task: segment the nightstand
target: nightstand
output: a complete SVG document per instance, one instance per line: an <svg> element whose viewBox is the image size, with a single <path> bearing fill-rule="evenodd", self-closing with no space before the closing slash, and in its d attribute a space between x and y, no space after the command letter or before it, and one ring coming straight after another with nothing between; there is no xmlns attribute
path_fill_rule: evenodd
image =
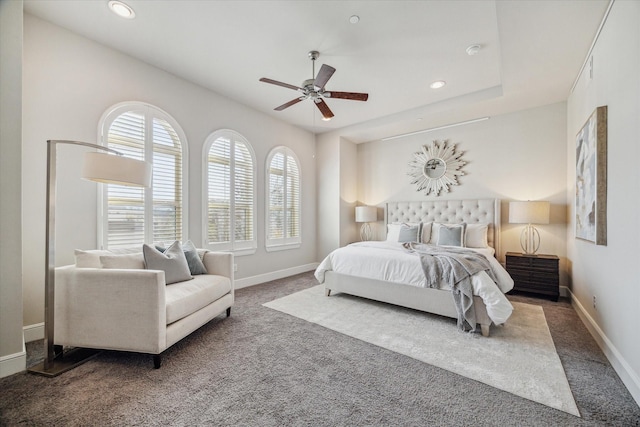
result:
<svg viewBox="0 0 640 427"><path fill-rule="evenodd" d="M554 255L533 255L511 252L506 252L506 270L510 274L514 281L514 286L513 290L535 294L549 298L557 301L559 296L559 258Z"/></svg>

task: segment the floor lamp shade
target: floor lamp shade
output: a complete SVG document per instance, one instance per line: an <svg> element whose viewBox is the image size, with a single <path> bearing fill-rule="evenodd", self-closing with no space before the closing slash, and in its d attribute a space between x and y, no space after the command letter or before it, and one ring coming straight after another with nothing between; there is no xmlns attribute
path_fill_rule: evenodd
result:
<svg viewBox="0 0 640 427"><path fill-rule="evenodd" d="M377 221L377 208L373 206L357 206L355 212L355 221L358 223L363 223L360 232L360 236L362 241L367 241L371 240L372 236L371 226L370 228L369 222L373 222Z"/></svg>
<svg viewBox="0 0 640 427"><path fill-rule="evenodd" d="M55 307L55 230L56 168L57 148L58 144L78 145L95 149L104 152L112 153L116 155L93 152L88 152L85 158L83 177L90 180L107 183L149 187L151 180L151 165L143 161L127 158L117 151L104 146L84 142L64 140L47 140L47 147L46 217L45 262L45 306L44 337L45 357L43 362L28 368L29 372L50 377L56 376L86 361L97 354L96 350L80 348L66 351L60 346L56 346L54 337Z"/></svg>
<svg viewBox="0 0 640 427"><path fill-rule="evenodd" d="M89 180L97 182L124 185L144 187L150 187L152 169L150 164L146 162L122 156L96 152L86 152L84 159L83 178Z"/></svg>
<svg viewBox="0 0 640 427"><path fill-rule="evenodd" d="M509 222L517 224L527 224L521 235L521 246L525 254L535 255L540 245L540 236L538 230L531 224L548 224L550 215L550 203L546 201L516 201L509 204Z"/></svg>

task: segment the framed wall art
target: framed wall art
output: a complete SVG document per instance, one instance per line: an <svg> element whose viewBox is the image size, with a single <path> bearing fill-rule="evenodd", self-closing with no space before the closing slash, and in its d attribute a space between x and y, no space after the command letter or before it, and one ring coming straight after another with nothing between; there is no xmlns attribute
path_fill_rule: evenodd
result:
<svg viewBox="0 0 640 427"><path fill-rule="evenodd" d="M576 142L575 233L576 238L592 242L598 245L607 245L607 220L606 216L607 210L606 202L607 194L607 106L601 106L594 111L577 135Z"/></svg>

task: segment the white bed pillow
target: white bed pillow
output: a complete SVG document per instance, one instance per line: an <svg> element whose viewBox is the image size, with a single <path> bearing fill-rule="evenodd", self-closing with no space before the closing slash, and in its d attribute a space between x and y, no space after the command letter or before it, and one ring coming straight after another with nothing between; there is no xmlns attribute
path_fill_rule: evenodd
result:
<svg viewBox="0 0 640 427"><path fill-rule="evenodd" d="M387 225L387 237L386 241L391 242L399 242L403 243L408 242L418 242L420 234L420 224L394 223Z"/></svg>
<svg viewBox="0 0 640 427"><path fill-rule="evenodd" d="M467 224L465 235L465 246L472 248L484 248L489 247L487 235L488 233L488 224L484 223L478 223L476 224Z"/></svg>
<svg viewBox="0 0 640 427"><path fill-rule="evenodd" d="M425 222L421 223L421 233L420 240L418 240L422 243L429 243L431 239L432 229L433 222Z"/></svg>

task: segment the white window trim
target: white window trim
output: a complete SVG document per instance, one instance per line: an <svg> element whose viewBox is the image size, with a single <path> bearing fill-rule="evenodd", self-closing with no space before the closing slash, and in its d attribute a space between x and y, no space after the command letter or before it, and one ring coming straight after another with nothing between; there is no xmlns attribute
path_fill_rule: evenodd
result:
<svg viewBox="0 0 640 427"><path fill-rule="evenodd" d="M189 173L188 168L188 142L185 134L182 128L174 118L168 113L160 108L147 103L136 101L125 101L112 106L103 113L98 123L98 145L107 146L105 131L108 130L115 119L125 112L134 110L145 111L145 118L148 111L159 113L173 128L182 143L182 198L183 202L182 211L182 241L186 241L189 235L188 224L189 211L188 213L189 199L188 190L189 186L188 177ZM105 222L105 207L108 203L107 199L108 195L105 186L109 184L98 183L98 187L97 196L98 200L97 213L97 238L98 248L104 249L105 245L108 240L107 233L108 231ZM145 243L152 244L153 234L153 230L146 226L145 231ZM151 189L146 187L145 192L145 200L152 196ZM145 213L145 220L150 209L147 207ZM145 121L145 126L149 126L148 121ZM145 145L145 155L148 148Z"/></svg>
<svg viewBox="0 0 640 427"><path fill-rule="evenodd" d="M237 256L242 256L254 254L257 250L257 164L255 152L249 141L240 133L231 129L219 129L210 134L205 141L203 146L202 163L202 236L203 248L218 251L227 251L232 252ZM253 221L252 225L254 239L248 243L241 245L236 244L235 239L227 243L209 243L208 238L208 201L209 197L208 178L208 155L211 147L218 137L231 134L243 142L247 148L253 160ZM230 219L231 223L231 230L234 230L235 222L235 215L231 215ZM231 198L232 211L235 213L235 203L233 198ZM236 174L232 174L233 180Z"/></svg>
<svg viewBox="0 0 640 427"><path fill-rule="evenodd" d="M302 191L302 175L301 164L297 156L293 150L286 146L277 146L270 151L267 157L265 165L265 251L271 252L295 249L300 248L302 244L302 200L303 196ZM293 238L269 239L269 219L270 191L270 165L273 158L277 152L284 152L285 156L292 156L294 159L298 168L299 188L299 222L300 236ZM286 174L285 176L285 185L286 183Z"/></svg>

